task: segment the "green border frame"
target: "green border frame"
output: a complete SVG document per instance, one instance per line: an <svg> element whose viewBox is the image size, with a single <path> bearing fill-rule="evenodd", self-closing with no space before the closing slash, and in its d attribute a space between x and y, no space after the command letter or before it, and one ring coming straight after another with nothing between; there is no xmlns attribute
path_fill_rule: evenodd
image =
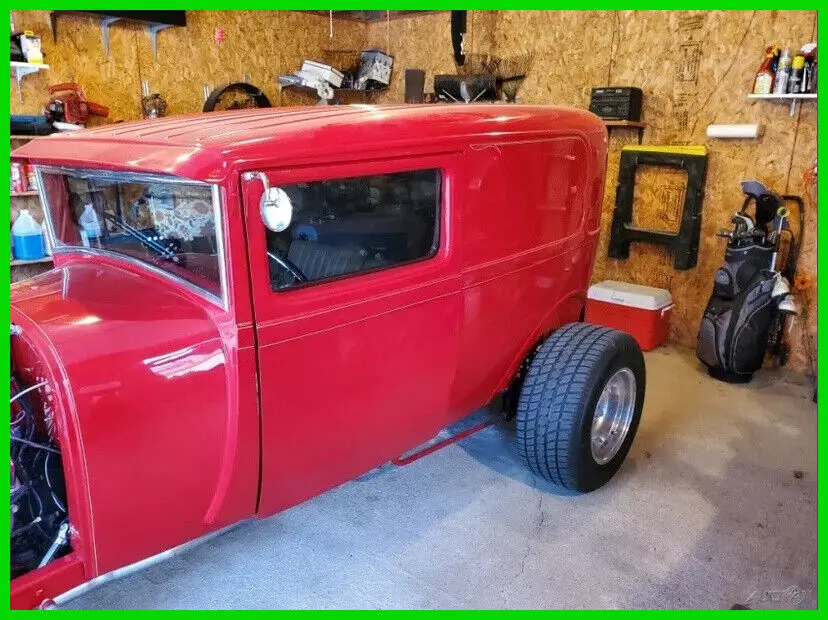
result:
<svg viewBox="0 0 828 620"><path fill-rule="evenodd" d="M818 8L808 3L795 2L790 5L764 1L733 1L715 2L698 0L681 3L636 0L622 3L623 9L664 10L755 10L814 10ZM818 453L818 547L817 601L819 609L828 607L828 587L819 587L826 572L826 541L828 530L824 512L819 509L824 500L828 481L825 456ZM520 2L509 5L507 9L579 9L620 10L618 2L586 0L581 2ZM198 1L171 4L155 0L134 3L137 9L161 9L182 8L181 4L192 10L225 10L240 9L238 3ZM361 2L358 8L375 10L402 9L448 10L457 6L402 0L388 2L373 1ZM818 219L817 274L828 273L828 252L820 250L828 241L828 214ZM828 144L826 129L828 118L823 114L818 120L818 167L823 167L828 159L825 155ZM266 9L295 10L296 4L278 1L246 0L243 9ZM302 3L301 10L355 9L354 4L336 0L322 3L314 1ZM826 306L828 287L818 287L817 302L817 317L818 333L828 329L825 313L819 311ZM498 9L496 2L477 1L465 3L467 9ZM825 447L828 434L828 423L818 425L818 451ZM60 8L36 3L26 6L16 3L12 10L44 10ZM792 613L813 615L817 611L752 611L753 614L774 615ZM818 202L828 206L828 184L818 185ZM82 3L83 8L104 10L112 6L111 2ZM2 364L6 373L9 368L8 341L3 340ZM824 367L828 362L828 353L817 347L818 366ZM819 82L818 97L823 98L828 94L828 77ZM0 234L0 256L9 251L8 238ZM826 395L826 377L818 374L818 391ZM499 614L524 614L537 612L469 612L450 613ZM8 579L3 579L1 586L5 602L9 595ZM4 122L1 128L5 131L0 137L8 144L9 126ZM8 222L9 201L5 201L5 208L0 209L4 220ZM449 613L445 612L384 612L396 615L418 613ZM818 405L817 415L828 409L828 405ZM8 291L9 272L4 271L7 282L1 290ZM1 522L7 524L6 513L0 509ZM0 538L8 556L8 539ZM718 611L698 611L691 614L710 614ZM8 306L3 304L4 315L8 317ZM654 613L639 611L623 613L631 614ZM826 13L818 10L818 21ZM302 612L304 616L324 612ZM746 494L760 490L745 489ZM335 612L353 614L370 612ZM5 94L10 95L12 82ZM569 614L574 612L543 612ZM601 613L584 611L579 614ZM127 612L131 614L149 612Z"/></svg>

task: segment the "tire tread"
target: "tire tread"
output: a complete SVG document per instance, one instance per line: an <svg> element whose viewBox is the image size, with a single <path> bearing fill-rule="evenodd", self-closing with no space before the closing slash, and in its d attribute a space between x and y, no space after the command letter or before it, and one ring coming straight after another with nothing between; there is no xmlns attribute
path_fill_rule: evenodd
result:
<svg viewBox="0 0 828 620"><path fill-rule="evenodd" d="M630 339L626 334L600 326L584 323L571 323L557 330L538 348L529 366L518 401L516 416L516 435L519 454L533 472L561 486L576 489L580 487L577 477L577 468L570 458L572 437L582 417L589 382L607 351L619 345L619 338Z"/></svg>

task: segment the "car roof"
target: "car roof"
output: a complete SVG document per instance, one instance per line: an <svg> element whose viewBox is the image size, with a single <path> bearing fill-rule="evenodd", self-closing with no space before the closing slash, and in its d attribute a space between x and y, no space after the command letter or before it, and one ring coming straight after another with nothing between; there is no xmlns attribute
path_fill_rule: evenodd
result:
<svg viewBox="0 0 828 620"><path fill-rule="evenodd" d="M362 105L289 107L217 112L107 125L102 127L39 138L30 142L14 152L12 157L73 166L100 167L171 174L206 181L219 181L231 170L265 164L276 165L335 158L349 152L354 155L373 150L387 151L396 145L410 148L413 154L420 152L426 143L431 151L450 149L473 139L556 132L561 129L578 133L605 130L599 119L588 112L573 108L503 104L429 104L385 106Z"/></svg>

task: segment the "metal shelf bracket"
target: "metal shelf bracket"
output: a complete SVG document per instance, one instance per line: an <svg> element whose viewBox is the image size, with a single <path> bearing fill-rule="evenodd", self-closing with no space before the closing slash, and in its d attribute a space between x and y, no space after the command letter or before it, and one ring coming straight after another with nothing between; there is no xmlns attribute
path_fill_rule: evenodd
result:
<svg viewBox="0 0 828 620"><path fill-rule="evenodd" d="M114 23L122 19L118 17L103 17L101 20L101 31L102 41L107 58L110 56L110 49L109 26Z"/></svg>
<svg viewBox="0 0 828 620"><path fill-rule="evenodd" d="M11 73L15 78L19 101L23 103L21 84L22 78L29 74L36 73L41 70L49 69L49 65L18 62L11 61L10 68Z"/></svg>
<svg viewBox="0 0 828 620"><path fill-rule="evenodd" d="M170 27L170 25L164 24L152 24L147 27L148 31L150 34L152 42L153 54L153 58L157 60L157 34L161 31Z"/></svg>

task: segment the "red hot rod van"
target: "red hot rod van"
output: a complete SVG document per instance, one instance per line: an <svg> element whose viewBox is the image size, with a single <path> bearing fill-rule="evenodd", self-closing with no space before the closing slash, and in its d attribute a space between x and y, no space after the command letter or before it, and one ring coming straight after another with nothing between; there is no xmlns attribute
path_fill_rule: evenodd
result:
<svg viewBox="0 0 828 620"><path fill-rule="evenodd" d="M11 155L36 167L55 269L11 287L11 606L47 605L64 592L246 518L270 516L411 452L448 425L489 404L514 420L519 452L533 472L571 490L588 491L605 484L622 465L639 424L645 387L643 357L629 335L580 322L598 238L606 159L606 129L597 117L576 109L513 105L427 105L390 107L354 106L290 108L209 114L122 124L34 140Z"/></svg>

